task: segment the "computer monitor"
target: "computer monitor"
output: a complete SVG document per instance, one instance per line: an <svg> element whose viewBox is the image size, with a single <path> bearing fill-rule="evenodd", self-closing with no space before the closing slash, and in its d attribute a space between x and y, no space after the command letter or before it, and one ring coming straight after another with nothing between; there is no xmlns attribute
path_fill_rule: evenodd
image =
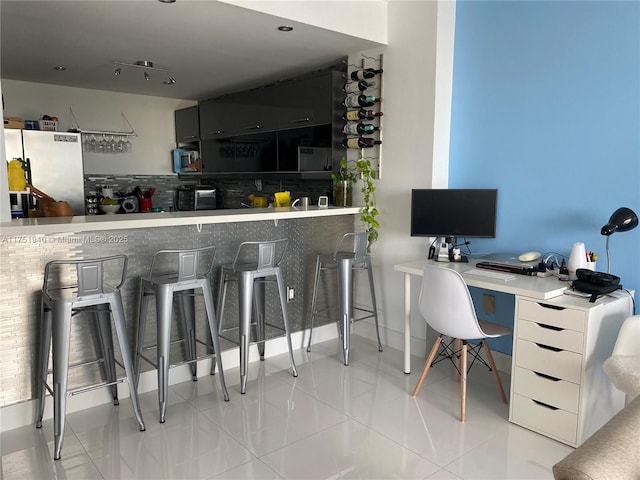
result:
<svg viewBox="0 0 640 480"><path fill-rule="evenodd" d="M497 189L413 189L411 201L411 236L438 237L445 237L446 242L456 245L458 237L495 238L496 226Z"/></svg>

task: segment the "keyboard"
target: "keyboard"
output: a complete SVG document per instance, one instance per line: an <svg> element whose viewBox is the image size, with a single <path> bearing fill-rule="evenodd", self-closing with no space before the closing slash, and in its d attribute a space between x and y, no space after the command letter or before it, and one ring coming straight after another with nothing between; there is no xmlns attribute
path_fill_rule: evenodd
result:
<svg viewBox="0 0 640 480"><path fill-rule="evenodd" d="M516 275L514 274L490 270L475 269L471 269L463 272L465 274L499 280L505 281L510 281L516 279Z"/></svg>

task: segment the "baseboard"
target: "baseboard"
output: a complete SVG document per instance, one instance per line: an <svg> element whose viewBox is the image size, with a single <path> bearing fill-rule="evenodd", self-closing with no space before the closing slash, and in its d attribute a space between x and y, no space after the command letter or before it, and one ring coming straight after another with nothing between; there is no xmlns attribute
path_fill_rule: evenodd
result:
<svg viewBox="0 0 640 480"><path fill-rule="evenodd" d="M0 408L0 432L34 424L36 405L35 399ZM111 403L112 400L107 389L101 388L68 398L67 403L67 413L72 413L100 405ZM404 333L380 327L382 345L400 350L404 350ZM314 328L313 337L314 344L338 338L337 326L332 323ZM144 393L157 389L157 374L155 369L141 373L137 393ZM286 338L282 337L268 341L265 349L267 358L288 352ZM186 364L172 369L169 378L169 386L191 380L191 370ZM362 320L354 325L354 333L377 342L374 324ZM238 348L233 348L222 352L222 360L225 370L240 366ZM498 370L507 373L511 372L511 356L496 352L492 352ZM427 340L411 337L411 355L426 358L426 350ZM294 351L305 348L308 340L308 329L291 335ZM198 377L209 375L210 359L205 359L198 362ZM118 394L120 399L129 398L129 389L127 383L118 384ZM48 397L45 407L44 419L52 418L53 412L52 403ZM251 346L249 354L249 362L259 361L259 355L256 346ZM429 344L434 340L429 339Z"/></svg>

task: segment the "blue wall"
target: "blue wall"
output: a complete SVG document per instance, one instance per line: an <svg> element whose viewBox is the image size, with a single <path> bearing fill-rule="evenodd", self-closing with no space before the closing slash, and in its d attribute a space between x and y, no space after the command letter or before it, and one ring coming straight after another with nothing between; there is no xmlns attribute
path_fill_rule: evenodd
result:
<svg viewBox="0 0 640 480"><path fill-rule="evenodd" d="M497 235L495 239L472 239L472 252L521 252L531 250L569 254L574 242L583 241L587 249L600 253L597 270L606 271L605 238L598 233L615 209L625 205L640 215L640 2L588 2L470 1L458 0L456 17L449 184L450 188L499 188ZM640 291L640 227L628 232L615 234L610 238L611 272L620 276L624 287ZM513 307L510 297L497 294L495 315L478 312L481 318L512 325ZM495 350L511 354L510 341L491 344ZM473 289L474 302L479 306L484 291Z"/></svg>
<svg viewBox="0 0 640 480"><path fill-rule="evenodd" d="M640 215L640 3L633 1L612 2L462 1L457 2L449 183L450 188L495 187L499 189L497 237L493 239L474 239L471 246L474 252L519 252L531 250L569 254L574 242L584 241L587 249L600 253L597 270L606 272L605 239L599 232L613 211L625 205ZM640 291L640 227L628 232L615 234L610 238L611 272L620 276L624 287Z"/></svg>

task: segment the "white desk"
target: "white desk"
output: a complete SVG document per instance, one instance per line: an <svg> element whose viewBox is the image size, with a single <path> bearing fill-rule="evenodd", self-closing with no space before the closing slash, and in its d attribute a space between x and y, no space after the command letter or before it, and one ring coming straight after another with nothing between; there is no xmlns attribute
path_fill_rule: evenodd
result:
<svg viewBox="0 0 640 480"><path fill-rule="evenodd" d="M464 275L465 282L470 286L541 300L545 300L562 295L566 287L566 283L560 282L556 276L541 278L518 275L516 279L510 281L506 281L471 275ZM417 260L394 265L394 270L404 272L404 288L405 292L404 303L404 332L405 336L404 357L404 372L410 374L410 333L411 275L422 277L426 260ZM470 259L469 263L454 263L434 262L435 264L448 267L461 273L474 267L478 260Z"/></svg>
<svg viewBox="0 0 640 480"><path fill-rule="evenodd" d="M614 387L602 369L602 364L611 355L621 324L632 312L632 298L623 294L617 298L606 296L593 303L584 298L562 295L567 285L553 276L542 278L517 275L515 280L507 281L463 274L464 281L471 286L515 295L514 328L514 341L512 358L509 421L575 447L579 445L618 412L624 404L624 394ZM405 348L404 371L410 374L410 284L412 275L422 276L425 260L395 265L395 270L405 273ZM439 263L460 273L474 267L478 260L470 260L470 263Z"/></svg>

